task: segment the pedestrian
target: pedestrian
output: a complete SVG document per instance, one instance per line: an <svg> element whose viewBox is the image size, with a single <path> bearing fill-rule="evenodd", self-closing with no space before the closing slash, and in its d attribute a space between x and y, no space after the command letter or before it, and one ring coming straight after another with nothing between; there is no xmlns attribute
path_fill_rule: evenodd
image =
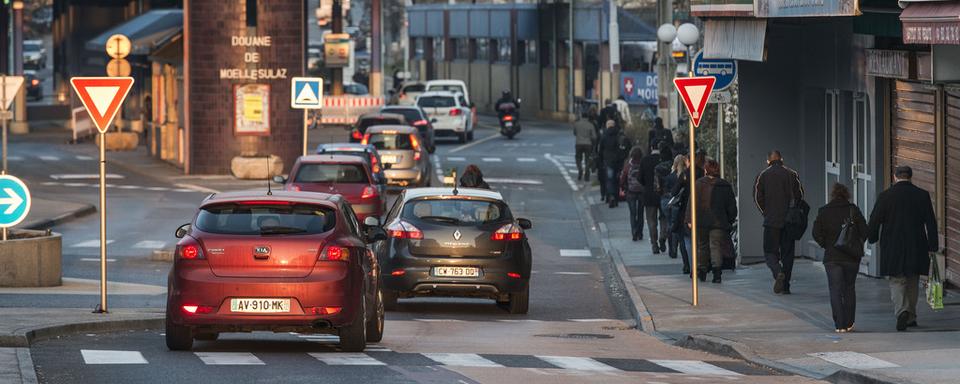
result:
<svg viewBox="0 0 960 384"><path fill-rule="evenodd" d="M577 180L581 180L585 182L589 182L590 171L589 160L591 156L593 146L597 138L593 124L589 119L588 111L586 112L573 123L573 132L575 136L575 158L578 172L578 176Z"/></svg>
<svg viewBox="0 0 960 384"><path fill-rule="evenodd" d="M689 191L690 181L690 165L689 161L685 156L685 168L682 173L679 173L679 181L674 188L673 194L680 197L679 216L677 222L677 230L680 234L681 242L682 256L684 259L684 273L689 274L691 273L690 255L692 255L692 235L690 223L687 219L691 216L689 212L690 204L690 196ZM705 152L701 151L697 151L694 160L694 166L695 180L704 176L703 166L705 159Z"/></svg>
<svg viewBox="0 0 960 384"><path fill-rule="evenodd" d="M680 197L674 195L673 192L680 180L680 174L686 171L687 163L686 157L682 155L677 155L670 163L666 176L660 176L659 187L661 191L661 206L662 212L667 219L667 250L670 258L677 258L678 247L684 255L684 261L685 269L689 269L688 260L686 256L686 250L678 246L682 240L682 234L679 230L679 223L682 210L682 202ZM665 162L658 165L657 171L659 175L661 167Z"/></svg>
<svg viewBox="0 0 960 384"><path fill-rule="evenodd" d="M606 129L600 140L600 156L604 174L604 180L606 184L605 193L605 200L611 209L618 206L619 198L619 182L618 176L623 164L624 156L624 152L622 149L622 140L620 131L616 124L613 120L608 120L606 124Z"/></svg>
<svg viewBox="0 0 960 384"><path fill-rule="evenodd" d="M705 281L707 273L712 269L713 275L712 283L721 283L724 248L730 237L730 232L737 217L737 211L736 200L732 185L720 177L720 167L718 161L711 159L707 159L704 164L705 175L696 181L697 201L697 229L699 234L698 239L698 277L701 281Z"/></svg>
<svg viewBox="0 0 960 384"><path fill-rule="evenodd" d="M483 180L483 175L478 166L474 164L469 164L460 179L460 183L461 187L470 188L487 189L491 189L489 185Z"/></svg>
<svg viewBox="0 0 960 384"><path fill-rule="evenodd" d="M599 115L600 121L606 126L607 121L614 121L618 128L621 128L620 121L621 123L621 118L619 115L619 111L612 101L607 98L604 103L604 107L600 111Z"/></svg>
<svg viewBox="0 0 960 384"><path fill-rule="evenodd" d="M658 117L655 118L653 127L648 131L648 143L651 148L659 148L661 142L667 142L672 149L675 145L672 132L664 127L662 118Z"/></svg>
<svg viewBox="0 0 960 384"><path fill-rule="evenodd" d="M868 228L868 239L870 243L880 242L880 275L889 278L891 297L894 304L897 330L904 331L908 327L916 327L919 275L927 275L930 265L929 252L939 251L939 244L937 223L929 192L912 184L913 171L909 166L900 166L895 169L895 184L880 194L871 213Z"/></svg>
<svg viewBox="0 0 960 384"><path fill-rule="evenodd" d="M659 148L655 148L646 156L642 160L640 164L640 175L643 192L643 209L645 212L646 222L650 239L652 252L657 255L662 251L666 251L666 217L660 215L660 193L657 189L655 180L656 176L656 168L662 161L662 159Z"/></svg>
<svg viewBox="0 0 960 384"><path fill-rule="evenodd" d="M626 201L629 209L629 220L631 228L632 240L635 241L642 239L643 225L643 213L644 207L643 202L644 192L644 188L642 184L642 162L644 158L641 146L636 146L631 149L628 160L625 164L619 176L621 184L625 190Z"/></svg>
<svg viewBox="0 0 960 384"><path fill-rule="evenodd" d="M628 128L632 127L632 117L630 113L629 105L621 94L613 103L616 109L621 120L621 128L625 130Z"/></svg>
<svg viewBox="0 0 960 384"><path fill-rule="evenodd" d="M850 193L847 187L840 183L836 183L831 187L830 201L819 209L812 231L813 238L824 250L823 264L827 277L831 308L836 332L840 333L851 332L854 324L856 308L856 297L855 282L860 266L860 259L865 255L863 246L867 233L867 225L860 209L850 202ZM842 250L835 247L845 225L850 225L847 230L851 231L852 247L846 247Z"/></svg>
<svg viewBox="0 0 960 384"><path fill-rule="evenodd" d="M777 149L768 153L767 162L768 166L757 176L754 191L755 202L763 218L763 249L767 265L775 279L773 291L778 294L790 294L790 283L794 261L795 243L798 239L792 238L785 233L785 226L788 209L803 199L803 190L797 172L785 166L781 153Z"/></svg>

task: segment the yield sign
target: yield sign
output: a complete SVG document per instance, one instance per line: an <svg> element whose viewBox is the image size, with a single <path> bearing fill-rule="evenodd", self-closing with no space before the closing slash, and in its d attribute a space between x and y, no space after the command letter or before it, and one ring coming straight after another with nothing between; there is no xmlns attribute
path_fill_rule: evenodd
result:
<svg viewBox="0 0 960 384"><path fill-rule="evenodd" d="M2 86L0 97L0 109L4 110L8 110L20 89L24 81L24 76L0 76L0 83Z"/></svg>
<svg viewBox="0 0 960 384"><path fill-rule="evenodd" d="M100 133L106 132L120 108L134 81L133 77L73 77L70 82Z"/></svg>
<svg viewBox="0 0 960 384"><path fill-rule="evenodd" d="M711 76L695 77L675 78L674 81L675 86L679 93L690 116L694 126L699 126L701 118L716 80L716 78Z"/></svg>

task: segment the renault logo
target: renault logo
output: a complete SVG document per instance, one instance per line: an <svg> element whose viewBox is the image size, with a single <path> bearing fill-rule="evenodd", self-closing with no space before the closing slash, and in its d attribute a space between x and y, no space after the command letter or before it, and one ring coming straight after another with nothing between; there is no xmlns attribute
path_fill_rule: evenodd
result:
<svg viewBox="0 0 960 384"><path fill-rule="evenodd" d="M460 240L462 236L461 232L458 230L456 230L453 234L454 239L456 240Z"/></svg>

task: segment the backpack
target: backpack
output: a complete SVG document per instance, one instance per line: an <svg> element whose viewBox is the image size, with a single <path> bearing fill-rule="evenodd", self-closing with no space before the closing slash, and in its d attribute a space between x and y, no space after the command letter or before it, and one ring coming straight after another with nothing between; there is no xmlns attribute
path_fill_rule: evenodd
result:
<svg viewBox="0 0 960 384"><path fill-rule="evenodd" d="M639 193L643 192L643 186L640 179L641 177L641 166L630 163L627 165L629 168L627 178L627 190L632 193Z"/></svg>

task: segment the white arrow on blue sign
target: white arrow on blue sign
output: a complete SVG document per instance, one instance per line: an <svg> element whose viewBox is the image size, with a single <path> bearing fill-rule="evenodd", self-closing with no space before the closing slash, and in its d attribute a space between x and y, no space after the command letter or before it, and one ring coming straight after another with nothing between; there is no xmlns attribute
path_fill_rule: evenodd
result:
<svg viewBox="0 0 960 384"><path fill-rule="evenodd" d="M322 109L323 85L323 79L318 77L293 77L291 80L291 107L295 109Z"/></svg>
<svg viewBox="0 0 960 384"><path fill-rule="evenodd" d="M25 184L18 178L10 175L0 175L0 228L6 228L14 226L18 224L24 220L29 212L31 205L31 198L29 190Z"/></svg>
<svg viewBox="0 0 960 384"><path fill-rule="evenodd" d="M726 89L734 82L737 77L737 61L732 59L713 59L703 58L703 51L701 50L696 55L693 63L695 76L711 76L715 78L716 82L714 87L714 91L718 91Z"/></svg>

